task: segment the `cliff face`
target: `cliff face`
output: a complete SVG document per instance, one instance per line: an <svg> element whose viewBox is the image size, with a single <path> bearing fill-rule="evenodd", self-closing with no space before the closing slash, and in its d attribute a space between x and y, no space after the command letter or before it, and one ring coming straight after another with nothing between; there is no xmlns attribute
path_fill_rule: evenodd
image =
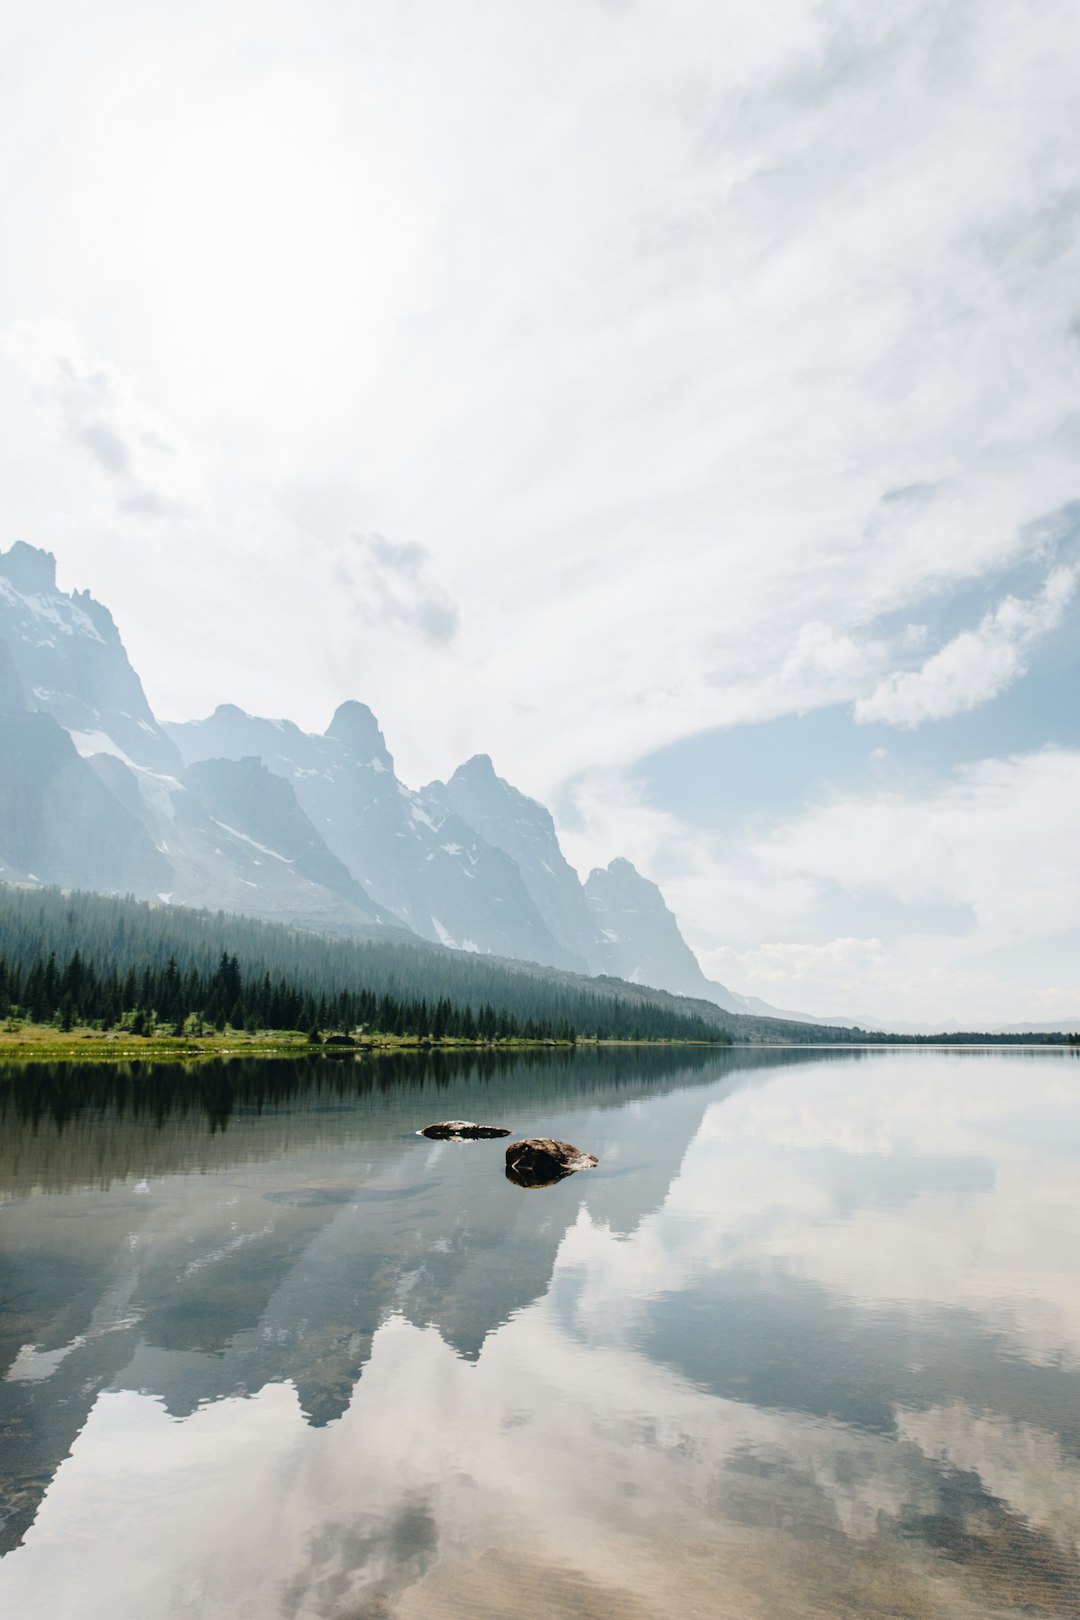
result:
<svg viewBox="0 0 1080 1620"><path fill-rule="evenodd" d="M71 733L80 752L115 752L148 769L173 771L179 766L179 755L154 718L109 612L86 592L64 593L57 588L53 555L18 542L0 557L0 641L5 642L28 708L49 714Z"/></svg>
<svg viewBox="0 0 1080 1620"><path fill-rule="evenodd" d="M584 888L563 854L550 812L497 775L487 755L475 755L448 779L415 792L400 781L377 719L360 701L343 702L322 735L304 732L290 721L259 718L226 703L203 720L163 728L154 717L109 612L87 593L58 590L53 556L19 542L0 557L0 877L123 891L343 932L402 927L436 944L589 973L605 973L740 1008L740 999L706 980L657 888L620 859L593 873Z"/></svg>

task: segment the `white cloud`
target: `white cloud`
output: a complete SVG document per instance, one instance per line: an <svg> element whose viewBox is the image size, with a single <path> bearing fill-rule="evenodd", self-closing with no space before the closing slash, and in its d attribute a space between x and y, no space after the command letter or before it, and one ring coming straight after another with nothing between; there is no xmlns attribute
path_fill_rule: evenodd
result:
<svg viewBox="0 0 1080 1620"><path fill-rule="evenodd" d="M781 683L790 692L801 692L805 708L815 707L846 695L871 664L881 656L879 645L858 641L849 635L837 632L832 626L811 620L800 627L794 647L785 659L780 670Z"/></svg>
<svg viewBox="0 0 1080 1620"><path fill-rule="evenodd" d="M338 578L350 592L357 610L370 624L383 627L404 626L415 630L431 644L449 643L458 632L460 616L457 604L433 577L427 549L415 544L397 544L378 534L352 536L355 545L339 554Z"/></svg>
<svg viewBox="0 0 1080 1620"><path fill-rule="evenodd" d="M907 727L954 715L993 698L1026 672L1026 652L1038 639L1059 625L1076 590L1080 569L1075 565L1054 568L1038 597L1024 600L1009 595L997 608L987 613L975 631L963 631L916 671L894 673L879 684L871 695L855 703L855 719L861 723L880 722Z"/></svg>
<svg viewBox="0 0 1080 1620"><path fill-rule="evenodd" d="M1080 1468L1055 1435L1041 1428L955 1402L919 1410L900 1410L897 1416L900 1441L917 1445L929 1459L941 1460L960 1472L978 1474L986 1493L1008 1504L1013 1514L1043 1529L1074 1558L1080 1553Z"/></svg>
<svg viewBox="0 0 1080 1620"><path fill-rule="evenodd" d="M1075 497L1075 256L1066 203L1080 181L1080 155L1059 137L1074 104L1074 12L1061 0L1026 15L967 8L946 18L931 0L825 9L804 0L747 8L643 0L631 7L501 6L392 6L236 6L94 16L57 0L25 25L0 136L28 156L6 205L21 220L20 249L0 266L0 323L57 312L188 448L207 497L164 525L187 565L164 580L171 613L206 625L221 679L258 709L278 702L280 646L292 645L291 707L312 724L350 692L372 700L412 779L440 775L479 748L534 793L587 765L620 766L680 734L864 695L880 663L865 628L876 612L901 610L936 581L975 578L1024 551L1023 524ZM87 522L87 491L29 428L18 393L0 382L0 431L11 532L46 543L109 599L129 638L159 610L162 562L155 545L116 564L128 523ZM447 638L420 634L403 669L346 613L308 611L296 594L333 595L335 553L352 530L426 550L443 593L467 609L448 666ZM200 661L159 623L142 636L150 698L173 715L203 704ZM160 486L135 460L159 461L109 415L85 420L66 450L117 491L126 459L144 493ZM257 549L259 571L233 565Z"/></svg>
<svg viewBox="0 0 1080 1620"><path fill-rule="evenodd" d="M919 1514L941 1513L940 1463L979 1474L984 1489L1069 1549L1075 1540L1079 1471L1054 1432L1030 1421L1031 1368L1074 1366L1080 1345L1073 1234L1079 1206L1074 1144L1054 1127L1076 1105L1067 1056L891 1054L759 1070L754 1084L715 1093L670 1185L628 1232L615 1233L588 1208L599 1186L586 1187L536 1299L490 1329L474 1359L456 1354L434 1326L419 1329L392 1312L382 1317L345 1410L331 1423L312 1425L291 1382L258 1382L297 1368L349 1365L331 1309L310 1320L312 1270L349 1288L333 1255L356 1254L358 1213L340 1207L330 1224L291 1230L293 1259L253 1333L240 1333L215 1356L144 1345L97 1400L50 1483L27 1541L0 1564L5 1610L35 1620L71 1613L99 1620L184 1612L194 1601L232 1615L356 1613L384 1607L408 1616L497 1612L523 1570L557 1596L557 1612L626 1612L628 1602L654 1617L715 1613L718 1589L734 1615L758 1617L823 1612L821 1594L855 1591L859 1612L926 1612L926 1557L893 1556L888 1542ZM981 1330L983 1355L972 1361L970 1406L947 1401L935 1353L909 1372L933 1403L897 1411L897 1429L800 1407L800 1383L774 1371L760 1405L751 1386L732 1399L679 1372L679 1298L715 1303L753 1277L819 1348L890 1319L903 1322L911 1354ZM153 1291L190 1237L211 1253L226 1185L205 1176L172 1178L168 1195L150 1205L97 1314L129 1310L147 1282ZM1007 1612L1011 1578L945 1561L934 1579L938 1613ZM227 1215L242 1226L266 1220L265 1194L296 1187L296 1154L246 1168ZM336 1134L310 1151L308 1169L319 1185L351 1187L356 1155ZM205 1362L214 1388L247 1390L185 1409ZM125 1581L109 1579L118 1535L125 1546ZM589 1129L613 1135L611 1109L593 1112ZM673 1127L662 1103L649 1114L663 1138ZM144 1390L175 1390L179 1411ZM480 1211L478 1244L496 1217ZM419 1261L434 1225L414 1238ZM537 1236L532 1212L518 1240ZM115 1220L132 1216L121 1192Z"/></svg>
<svg viewBox="0 0 1080 1620"><path fill-rule="evenodd" d="M782 873L812 876L847 890L889 896L904 904L970 906L978 923L978 939L984 948L1072 928L1080 914L1080 872L1075 859L1075 809L1080 793L1080 751L1049 748L1029 756L985 760L958 768L953 777L927 796L890 793L846 799L811 810L752 848L762 865Z"/></svg>
<svg viewBox="0 0 1080 1620"><path fill-rule="evenodd" d="M1075 855L1075 806L1080 800L1080 751L1049 748L1029 755L979 761L929 785L858 791L809 808L766 829L755 821L728 838L692 826L646 802L641 785L614 773L587 776L575 788L579 825L561 836L580 869L623 852L660 886L708 975L736 990L794 1010L861 1021L965 1022L972 1028L1008 1022L1074 1020L1080 1015L1080 983L1066 965L1050 971L1042 984L990 960L990 953L1025 950L1073 930L1080 912L1080 874ZM873 933L854 936L836 926L855 902L880 921ZM924 913L935 908L946 915L935 925Z"/></svg>
<svg viewBox="0 0 1080 1620"><path fill-rule="evenodd" d="M74 334L53 320L36 323L24 322L0 334L0 353L15 364L25 377L44 423L60 441L88 458L106 486L117 513L134 515L140 522L167 515L179 515L192 495L190 466L175 444L169 442L158 420L138 397L134 383L109 365L88 359Z"/></svg>
<svg viewBox="0 0 1080 1620"><path fill-rule="evenodd" d="M89 587L112 608L156 710L179 719L227 700L320 727L345 696L370 701L409 781L443 777L472 752L491 752L501 772L542 799L591 770L595 813L574 843L583 864L624 851L657 876L702 949L817 943L885 930L827 916L832 875L654 820L616 784L644 754L694 732L845 702L903 725L980 701L1013 680L1075 582L1059 572L1042 597L1008 602L933 657L919 643L926 595L1045 555L1036 522L1080 495L1075 400L1080 148L1061 137L1074 115L1080 24L1068 0L1025 8L773 0L753 7L647 0L629 6L442 4L191 4L179 10L47 0L21 23L0 118L0 141L21 158L0 182L0 208L20 222L19 250L0 261L0 331L63 333L22 368L0 360L0 463L8 535L51 547L65 583ZM923 668L893 675L873 623L883 613L912 624L903 651ZM902 816L876 825L910 841Z"/></svg>
<svg viewBox="0 0 1080 1620"><path fill-rule="evenodd" d="M707 975L743 994L754 995L782 1009L856 1022L864 1028L903 1025L932 1032L958 1028L980 1030L1023 1021L1072 1030L1080 1025L1080 981L1067 973L1035 986L1028 975L979 963L981 942L977 931L932 934L913 929L888 939L839 937L819 943L775 940L751 947L723 946L698 948L697 954Z"/></svg>

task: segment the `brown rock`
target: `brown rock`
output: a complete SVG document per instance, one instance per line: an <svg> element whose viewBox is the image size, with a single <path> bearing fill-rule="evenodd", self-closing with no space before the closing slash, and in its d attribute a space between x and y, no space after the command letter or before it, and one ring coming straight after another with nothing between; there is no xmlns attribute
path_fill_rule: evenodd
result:
<svg viewBox="0 0 1080 1620"><path fill-rule="evenodd" d="M506 1177L520 1186L532 1188L550 1185L576 1171L593 1168L599 1163L595 1156L581 1151L572 1145L555 1139L545 1138L529 1138L510 1143L506 1150Z"/></svg>
<svg viewBox="0 0 1080 1620"><path fill-rule="evenodd" d="M506 1128L486 1126L467 1121L453 1120L431 1124L416 1133L428 1138L461 1142L469 1140L500 1138L512 1133Z"/></svg>

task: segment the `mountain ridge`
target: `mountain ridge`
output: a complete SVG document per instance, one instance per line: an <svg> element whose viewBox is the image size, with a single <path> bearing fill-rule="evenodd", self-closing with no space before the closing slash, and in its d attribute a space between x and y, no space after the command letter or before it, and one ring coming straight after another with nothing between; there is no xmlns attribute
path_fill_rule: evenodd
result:
<svg viewBox="0 0 1080 1620"><path fill-rule="evenodd" d="M375 928L402 931L443 947L593 976L608 976L710 1001L732 1013L761 1009L705 976L657 887L620 856L582 881L563 854L551 812L498 775L489 755L475 754L448 778L413 790L399 779L384 735L370 707L353 698L339 704L323 734L306 732L289 719L265 719L223 702L205 719L161 725L153 714L110 612L86 591L62 592L52 554L17 540L0 563L0 880L71 884L191 906L222 906L248 916L363 937Z"/></svg>

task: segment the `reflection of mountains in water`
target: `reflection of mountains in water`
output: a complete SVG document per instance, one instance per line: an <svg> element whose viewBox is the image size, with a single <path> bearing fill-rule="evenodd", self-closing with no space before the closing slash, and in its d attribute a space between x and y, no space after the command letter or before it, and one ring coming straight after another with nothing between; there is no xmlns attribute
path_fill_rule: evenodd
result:
<svg viewBox="0 0 1080 1620"><path fill-rule="evenodd" d="M33 1064L5 1067L0 1097L0 1198L109 1185L112 1180L216 1169L361 1136L386 1138L461 1111L453 1098L466 1097L476 1116L511 1125L524 1088L542 1092L546 1104L613 1107L652 1093L652 1088L710 1083L790 1062L822 1061L827 1055L851 1062L854 1052L827 1054L806 1048L727 1051L639 1047L502 1053L441 1051L291 1059L228 1058L197 1063Z"/></svg>
<svg viewBox="0 0 1080 1620"><path fill-rule="evenodd" d="M326 1424L347 1409L379 1324L396 1311L420 1327L434 1326L461 1357L475 1358L490 1333L548 1290L560 1244L582 1209L616 1233L629 1234L662 1203L720 1083L739 1087L787 1062L823 1061L820 1050L717 1052L646 1048L578 1053L428 1055L328 1062L228 1061L197 1066L33 1067L11 1075L0 1109L0 1182L6 1193L9 1286L17 1308L0 1318L0 1365L8 1369L27 1346L36 1360L18 1379L0 1383L0 1430L5 1440L4 1486L11 1505L0 1548L16 1545L36 1514L38 1502L102 1390L113 1386L153 1393L179 1418L205 1403L291 1380L311 1424ZM448 1116L509 1125L519 1134L555 1134L599 1155L599 1168L528 1196L505 1180L502 1142L435 1143L414 1135L419 1126Z"/></svg>
<svg viewBox="0 0 1080 1620"><path fill-rule="evenodd" d="M783 1060L780 1053L723 1054L667 1049L578 1053L430 1055L342 1061L216 1062L200 1066L30 1067L11 1073L0 1103L0 1184L4 1188L8 1310L0 1316L0 1365L15 1375L0 1383L0 1419L8 1516L0 1532L0 1550L17 1544L100 1392L110 1386L151 1392L179 1417L206 1402L291 1379L311 1423L326 1424L347 1408L379 1324L397 1310L422 1327L434 1324L461 1356L474 1357L490 1332L549 1288L559 1245L582 1205L617 1231L631 1231L665 1196L720 1079L744 1079ZM527 1197L504 1179L502 1143L436 1144L413 1135L420 1125L444 1116L479 1119L575 1139L601 1156L600 1169ZM646 1144L635 1103L650 1098Z"/></svg>

